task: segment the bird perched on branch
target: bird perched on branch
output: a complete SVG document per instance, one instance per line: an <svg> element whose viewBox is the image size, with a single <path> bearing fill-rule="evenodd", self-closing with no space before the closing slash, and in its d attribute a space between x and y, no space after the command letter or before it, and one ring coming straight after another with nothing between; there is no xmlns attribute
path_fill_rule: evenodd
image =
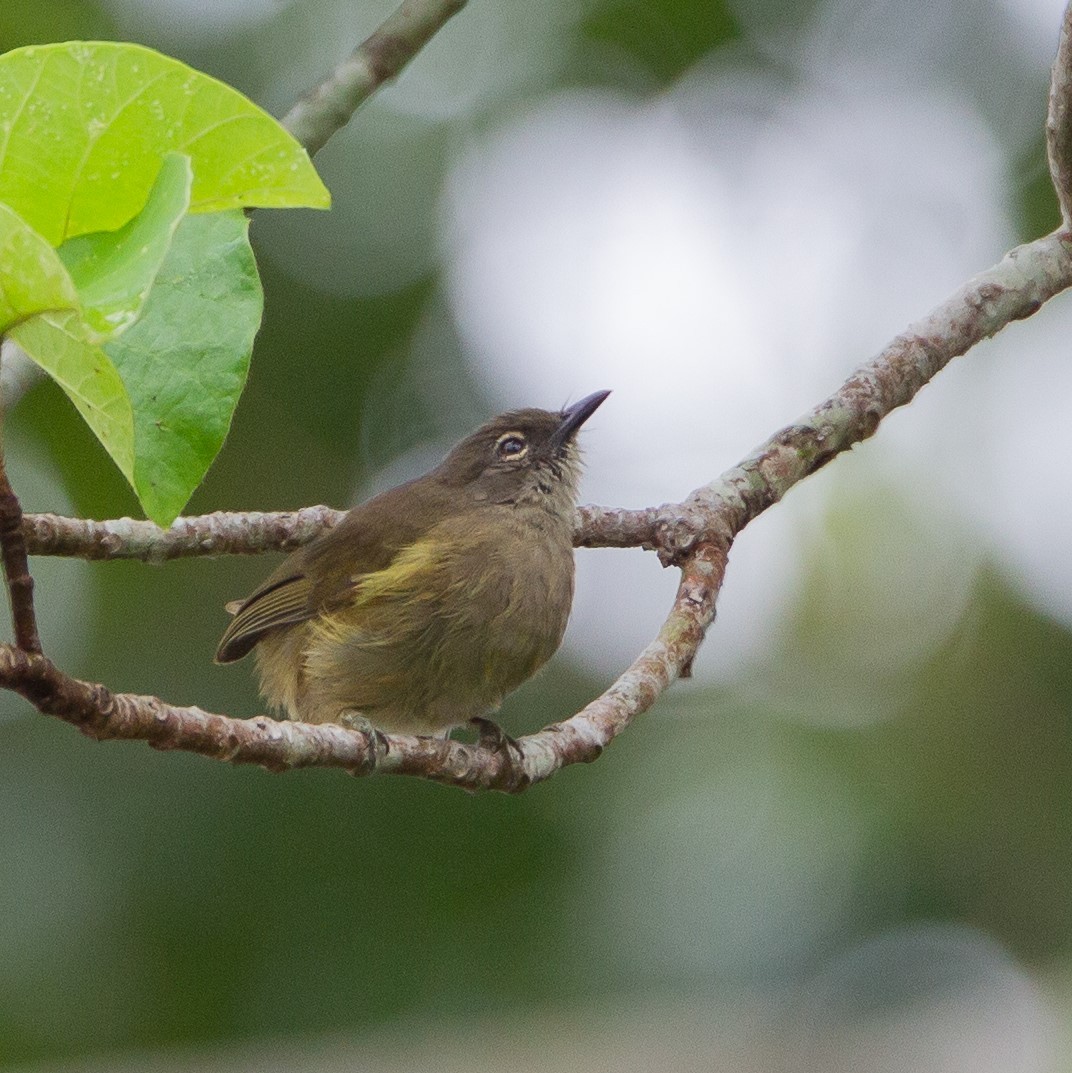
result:
<svg viewBox="0 0 1072 1073"><path fill-rule="evenodd" d="M559 412L523 408L494 418L456 445L441 464L427 474L377 496L351 510L338 525L293 554L237 608L216 652L217 663L235 662L255 648L262 693L268 703L291 718L306 722L338 722L400 733L439 735L469 721L498 732L485 717L550 658L561 642L572 603L574 572L572 535L580 469L576 432L610 393L602 390Z"/></svg>

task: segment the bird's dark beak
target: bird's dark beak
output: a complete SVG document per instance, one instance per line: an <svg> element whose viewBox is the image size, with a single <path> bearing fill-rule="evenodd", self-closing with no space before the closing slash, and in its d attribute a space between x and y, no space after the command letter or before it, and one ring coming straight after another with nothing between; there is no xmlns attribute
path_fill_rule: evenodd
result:
<svg viewBox="0 0 1072 1073"><path fill-rule="evenodd" d="M560 424L553 434L551 439L552 447L557 450L570 441L583 424L611 393L608 389L592 394L569 407L562 412Z"/></svg>

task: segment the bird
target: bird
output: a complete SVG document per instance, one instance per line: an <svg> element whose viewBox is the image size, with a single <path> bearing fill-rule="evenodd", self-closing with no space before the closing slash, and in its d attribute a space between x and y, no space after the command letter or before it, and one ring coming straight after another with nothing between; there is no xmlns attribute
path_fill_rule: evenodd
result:
<svg viewBox="0 0 1072 1073"><path fill-rule="evenodd" d="M220 639L214 661L229 664L255 650L261 695L278 714L306 723L334 722L363 730L440 737L469 722L479 729L481 742L516 744L491 719L504 697L532 676L559 647L568 621L574 590L573 529L581 466L576 433L611 393L600 390L561 410L516 409L493 418L458 443L435 469L353 507L338 524L289 556L249 597L227 607L235 615Z"/></svg>

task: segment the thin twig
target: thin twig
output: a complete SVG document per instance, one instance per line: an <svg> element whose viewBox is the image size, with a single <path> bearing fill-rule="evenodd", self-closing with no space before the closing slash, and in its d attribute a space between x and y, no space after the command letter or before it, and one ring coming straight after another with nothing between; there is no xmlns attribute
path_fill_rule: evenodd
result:
<svg viewBox="0 0 1072 1073"><path fill-rule="evenodd" d="M346 125L358 107L384 83L395 77L448 20L465 6L466 0L405 0L389 18L322 82L294 105L281 122L312 155L319 151L334 133Z"/></svg>

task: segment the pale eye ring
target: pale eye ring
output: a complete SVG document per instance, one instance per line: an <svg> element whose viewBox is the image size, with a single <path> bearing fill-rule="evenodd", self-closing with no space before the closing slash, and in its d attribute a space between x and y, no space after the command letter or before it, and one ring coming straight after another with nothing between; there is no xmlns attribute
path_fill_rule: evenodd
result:
<svg viewBox="0 0 1072 1073"><path fill-rule="evenodd" d="M515 432L509 432L499 437L496 443L496 451L499 458L503 460L512 461L521 459L527 454L528 446L524 436Z"/></svg>

